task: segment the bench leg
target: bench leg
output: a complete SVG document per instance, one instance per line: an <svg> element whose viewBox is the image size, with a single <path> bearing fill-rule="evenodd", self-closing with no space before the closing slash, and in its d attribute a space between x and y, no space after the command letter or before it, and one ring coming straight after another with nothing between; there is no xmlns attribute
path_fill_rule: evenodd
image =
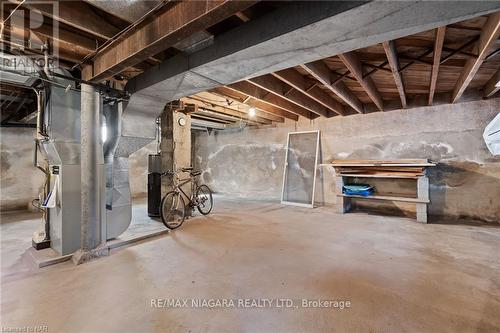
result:
<svg viewBox="0 0 500 333"><path fill-rule="evenodd" d="M416 217L417 221L423 223L427 223L427 204L423 204L420 203L416 204Z"/></svg>
<svg viewBox="0 0 500 333"><path fill-rule="evenodd" d="M350 198L339 196L337 196L337 212L342 214L348 212L351 206L351 202ZM336 185L336 190L337 194L342 194L344 183L344 178L341 176L337 176L335 177Z"/></svg>
<svg viewBox="0 0 500 333"><path fill-rule="evenodd" d="M342 213L346 213L350 210L351 206L351 200L350 198L342 197L337 197L337 213L344 214Z"/></svg>
<svg viewBox="0 0 500 333"><path fill-rule="evenodd" d="M429 181L427 176L422 176L417 179L417 197L421 200L429 201ZM417 221L423 223L427 223L427 203L418 203L416 205Z"/></svg>

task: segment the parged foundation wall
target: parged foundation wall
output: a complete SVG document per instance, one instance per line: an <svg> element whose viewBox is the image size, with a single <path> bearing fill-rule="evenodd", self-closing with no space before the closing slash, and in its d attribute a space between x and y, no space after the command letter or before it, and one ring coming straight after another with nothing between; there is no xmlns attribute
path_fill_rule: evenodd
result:
<svg viewBox="0 0 500 333"><path fill-rule="evenodd" d="M483 131L488 122L500 111L500 98L488 100L411 109L344 117L322 118L312 121L305 120L280 124L276 128L248 129L230 132L198 133L194 143L196 165L205 170L201 179L218 192L244 198L274 200L280 201L287 132L321 129L321 158L324 163L336 159L374 159L429 158L440 163L430 171L431 195L430 214L452 217L467 217L496 222L500 222L500 157L495 157L490 154L482 138ZM335 204L336 198L332 168L326 168L319 174L316 193L319 203ZM385 208L411 212L411 205L385 204ZM405 192L408 185L402 184L385 184L394 187ZM371 205L380 207L381 203Z"/></svg>

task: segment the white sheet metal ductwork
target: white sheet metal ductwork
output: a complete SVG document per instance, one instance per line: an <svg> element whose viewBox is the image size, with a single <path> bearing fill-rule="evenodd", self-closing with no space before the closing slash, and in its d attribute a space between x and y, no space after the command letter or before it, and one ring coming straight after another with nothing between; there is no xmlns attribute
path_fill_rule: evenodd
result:
<svg viewBox="0 0 500 333"><path fill-rule="evenodd" d="M81 149L80 134L81 92L72 89L68 90L57 86L52 86L52 91L47 106L47 119L49 140L43 144L48 159L51 166L58 166L59 178L59 200L58 205L51 214L51 238L53 243L52 247L62 254L72 253L81 247L81 163L80 159ZM107 239L116 238L127 229L131 221L131 198L128 177L128 154L119 143L118 139L121 135L122 113L122 103L104 104L100 97L99 102L107 127L108 137L103 146L103 156L97 158L105 162L103 168L98 168L98 179L103 180L98 185L103 193L99 212L102 223L100 234L105 234ZM72 82L53 77L52 80L73 86Z"/></svg>
<svg viewBox="0 0 500 333"><path fill-rule="evenodd" d="M51 238L54 246L61 255L71 253L80 248L81 242L81 168L80 154L81 152L80 133L81 93L72 89L68 90L56 86L52 88L52 92L48 102L47 119L50 140L44 144L51 165L59 166L60 205L51 214ZM128 161L129 151L123 141L121 146L118 139L121 135L122 115L122 103L106 104L99 98L100 108L106 121L108 137L103 146L103 155L97 159L104 161L104 166L98 168L98 179L103 180L98 184L102 192L101 206L98 211L102 222L100 234L105 236L108 240L118 237L127 229L131 221L131 199L128 175ZM132 150L137 149L137 146L132 146ZM66 80L65 85L72 83ZM63 244L57 243L59 238Z"/></svg>
<svg viewBox="0 0 500 333"><path fill-rule="evenodd" d="M120 103L105 106L104 111L106 122L108 138L104 146L104 154L106 170L106 203L107 239L116 238L127 229L131 221L132 213L132 204L129 180L129 156L156 138L156 119L166 105L153 99L144 99L140 107L135 108L131 105L127 106ZM123 112L125 107L128 112Z"/></svg>
<svg viewBox="0 0 500 333"><path fill-rule="evenodd" d="M81 218L81 206L80 189L81 185L80 168L80 92L71 89L67 91L63 87L51 86L51 93L47 100L45 112L46 118L44 122L47 127L48 139L40 142L43 154L48 161L51 181L50 187L51 195L55 201L53 205L49 205L49 219L51 247L61 255L70 254L80 248L81 240L80 224ZM60 79L56 82L67 84L73 83Z"/></svg>
<svg viewBox="0 0 500 333"><path fill-rule="evenodd" d="M0 52L0 81L9 84L19 85L28 87L32 87L35 82L37 81L37 77L40 69L33 66L33 61L26 57L11 55Z"/></svg>
<svg viewBox="0 0 500 333"><path fill-rule="evenodd" d="M115 103L104 108L104 115L106 120L107 134L107 140L104 146L104 155L106 171L106 208L107 238L109 239L117 237L127 229L130 224L132 216L132 206L128 167L128 156L138 148L146 140L137 140L139 144L134 144L134 139L130 137L122 138L122 116L123 110L122 103Z"/></svg>
<svg viewBox="0 0 500 333"><path fill-rule="evenodd" d="M3 81L18 85L31 85L42 76L45 80L49 80L53 83L46 85L48 89L43 107L44 111L42 122L48 136L39 143L42 156L49 162L51 203L47 209L49 213L49 231L52 248L62 255L73 253L81 247L81 134L81 92L75 89L75 83L70 79L65 79L55 76L47 76L37 68L29 65L31 61L27 58L15 56L18 63L14 71L10 68L0 72ZM131 199L128 178L128 152L137 150L138 145L128 144L132 140L118 140L121 134L122 116L122 104L117 102L113 104L104 104L100 97L98 106L105 116L109 135L103 149L105 155L97 159L104 160L106 170L99 168L98 173L103 173L98 178L103 180L99 185L103 194L102 205L99 213L102 224L101 233L105 233L107 239L116 238L127 229L131 221ZM70 73L62 69L52 69L55 73L69 77ZM148 142L142 138L139 142Z"/></svg>

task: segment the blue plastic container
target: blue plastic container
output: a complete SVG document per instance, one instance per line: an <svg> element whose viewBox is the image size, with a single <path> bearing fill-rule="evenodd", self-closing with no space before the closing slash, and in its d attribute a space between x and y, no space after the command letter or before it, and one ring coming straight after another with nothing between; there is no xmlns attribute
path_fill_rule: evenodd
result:
<svg viewBox="0 0 500 333"><path fill-rule="evenodd" d="M343 186L343 194L350 195L369 196L373 194L374 193L374 189L371 185L365 184L347 184Z"/></svg>

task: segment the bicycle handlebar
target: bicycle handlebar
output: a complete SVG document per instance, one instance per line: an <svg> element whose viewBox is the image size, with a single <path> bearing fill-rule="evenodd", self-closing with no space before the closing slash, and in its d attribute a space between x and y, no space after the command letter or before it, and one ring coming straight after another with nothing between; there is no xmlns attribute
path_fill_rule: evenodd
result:
<svg viewBox="0 0 500 333"><path fill-rule="evenodd" d="M160 174L163 176L164 176L168 175L173 176L180 172L190 172L188 173L192 174L196 172L193 172L193 167L188 167L190 168L180 168L174 171L175 170L168 170Z"/></svg>

